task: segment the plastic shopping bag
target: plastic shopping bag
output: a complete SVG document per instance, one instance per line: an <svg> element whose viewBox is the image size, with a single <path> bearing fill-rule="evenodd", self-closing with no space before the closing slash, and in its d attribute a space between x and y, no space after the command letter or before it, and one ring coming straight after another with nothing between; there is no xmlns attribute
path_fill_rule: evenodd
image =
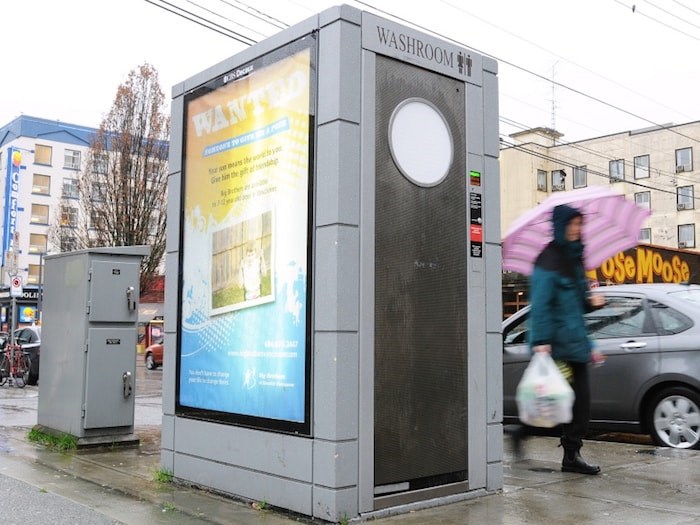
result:
<svg viewBox="0 0 700 525"><path fill-rule="evenodd" d="M562 423L569 423L572 418L572 408L574 400L574 393L571 387L562 375L549 353L545 352L535 352L516 389L516 401L521 422L530 426L550 428Z"/></svg>

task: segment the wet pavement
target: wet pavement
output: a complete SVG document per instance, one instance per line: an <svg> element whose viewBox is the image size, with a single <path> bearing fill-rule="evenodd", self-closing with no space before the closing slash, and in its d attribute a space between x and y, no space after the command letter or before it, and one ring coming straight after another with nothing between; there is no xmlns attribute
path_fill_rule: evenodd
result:
<svg viewBox="0 0 700 525"><path fill-rule="evenodd" d="M148 371L138 366L135 429L140 441L139 447L59 453L27 441L27 433L37 421L38 388L29 386L23 389L0 387L0 494L0 518L3 523L62 524L187 524L191 523L258 524L321 523L274 509L259 510L256 503L237 500L179 483L160 484L153 480L160 463L161 371ZM499 524L650 524L687 525L700 523L700 452L659 448L648 444L601 441L587 441L583 451L585 458L601 464L604 473L596 477L560 472L561 451L555 438L539 436L528 439L524 447L525 460L512 457L507 437L504 449L504 489L494 494L469 498L451 497L433 501L434 508L416 509L409 506L364 515L356 521L400 522L407 524L441 523L446 525L472 523Z"/></svg>

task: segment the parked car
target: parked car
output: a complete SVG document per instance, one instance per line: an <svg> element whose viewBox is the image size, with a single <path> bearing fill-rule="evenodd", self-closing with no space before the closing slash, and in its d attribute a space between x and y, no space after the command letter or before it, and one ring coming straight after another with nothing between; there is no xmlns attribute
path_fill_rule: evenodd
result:
<svg viewBox="0 0 700 525"><path fill-rule="evenodd" d="M29 376L27 384L32 385L36 385L39 380L40 346L41 344L41 326L28 326L15 330L15 342L20 345L23 350L28 352L31 364Z"/></svg>
<svg viewBox="0 0 700 525"><path fill-rule="evenodd" d="M144 359L145 363L147 369L152 370L157 368L162 365L163 359L163 345L162 340L161 342L153 344L146 348L145 353Z"/></svg>
<svg viewBox="0 0 700 525"><path fill-rule="evenodd" d="M636 284L602 287L594 290L607 298L605 307L585 315L588 328L596 346L606 357L605 363L590 369L591 391L591 430L641 433L650 434L659 446L700 449L700 286L677 284ZM504 423L517 422L516 387L530 359L527 336L530 308L526 307L503 322Z"/></svg>

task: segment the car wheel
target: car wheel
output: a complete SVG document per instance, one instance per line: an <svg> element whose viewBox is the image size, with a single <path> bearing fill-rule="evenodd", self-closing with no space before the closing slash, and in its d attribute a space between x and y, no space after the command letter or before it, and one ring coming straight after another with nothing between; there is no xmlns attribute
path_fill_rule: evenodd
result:
<svg viewBox="0 0 700 525"><path fill-rule="evenodd" d="M146 368L149 370L153 370L157 367L156 366L152 353L148 353L145 358Z"/></svg>
<svg viewBox="0 0 700 525"><path fill-rule="evenodd" d="M693 390L683 387L673 387L661 391L652 401L649 410L647 423L654 441L659 445L668 447L686 449L700 449L700 395Z"/></svg>

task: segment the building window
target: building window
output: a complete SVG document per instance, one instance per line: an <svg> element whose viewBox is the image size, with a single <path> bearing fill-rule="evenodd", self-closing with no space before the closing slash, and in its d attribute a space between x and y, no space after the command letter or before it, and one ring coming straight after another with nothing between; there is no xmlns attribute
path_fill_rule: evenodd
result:
<svg viewBox="0 0 700 525"><path fill-rule="evenodd" d="M105 191L102 185L96 182L91 185L91 198L92 202L104 202L104 196L103 192Z"/></svg>
<svg viewBox="0 0 700 525"><path fill-rule="evenodd" d="M77 242L75 236L70 235L66 235L61 237L60 244L60 252L69 252L77 250Z"/></svg>
<svg viewBox="0 0 700 525"><path fill-rule="evenodd" d="M43 234L30 234L30 239L29 252L38 254L41 253L46 253L47 243L47 235Z"/></svg>
<svg viewBox="0 0 700 525"><path fill-rule="evenodd" d="M692 171L693 167L692 160L692 148L689 147L676 150L676 172L687 172Z"/></svg>
<svg viewBox="0 0 700 525"><path fill-rule="evenodd" d="M684 225L678 225L678 248L695 248L695 224L686 224Z"/></svg>
<svg viewBox="0 0 700 525"><path fill-rule="evenodd" d="M578 167L574 167L573 172L573 187L578 188L587 187L587 170L586 166L580 166Z"/></svg>
<svg viewBox="0 0 700 525"><path fill-rule="evenodd" d="M38 174L33 174L33 180L32 193L35 194L50 195L50 176Z"/></svg>
<svg viewBox="0 0 700 525"><path fill-rule="evenodd" d="M640 156L634 157L634 178L637 179L647 178L650 176L649 167L649 155L644 155Z"/></svg>
<svg viewBox="0 0 700 525"><path fill-rule="evenodd" d="M48 146L40 145L36 144L35 147L34 159L35 164L50 165L52 164L52 147Z"/></svg>
<svg viewBox="0 0 700 525"><path fill-rule="evenodd" d="M61 206L61 226L69 228L77 228L77 208L70 206Z"/></svg>
<svg viewBox="0 0 700 525"><path fill-rule="evenodd" d="M106 153L95 153L94 162L94 169L96 174L105 175L108 171L108 164L109 158Z"/></svg>
<svg viewBox="0 0 700 525"><path fill-rule="evenodd" d="M679 210L694 209L694 189L692 185L677 188L677 209Z"/></svg>
<svg viewBox="0 0 700 525"><path fill-rule="evenodd" d="M644 229L640 229L639 240L639 242L650 244L651 244L651 228L642 228Z"/></svg>
<svg viewBox="0 0 700 525"><path fill-rule="evenodd" d="M643 192L639 192L634 194L635 199L635 203L639 206L647 209L651 209L650 202L650 191Z"/></svg>
<svg viewBox="0 0 700 525"><path fill-rule="evenodd" d="M539 170L538 168L537 173L537 190L540 191L547 191L547 172L544 170Z"/></svg>
<svg viewBox="0 0 700 525"><path fill-rule="evenodd" d="M49 224L49 206L47 205L32 204L31 211L30 223L35 224Z"/></svg>
<svg viewBox="0 0 700 525"><path fill-rule="evenodd" d="M40 270L40 265L36 264L28 264L28 273L27 284L39 284L40 280L39 278Z"/></svg>
<svg viewBox="0 0 700 525"><path fill-rule="evenodd" d="M92 210L90 218L90 228L100 231L104 231L104 219L101 212L98 210Z"/></svg>
<svg viewBox="0 0 700 525"><path fill-rule="evenodd" d="M563 191L565 188L565 181L566 173L563 169L561 170L555 170L551 172L552 184L552 191Z"/></svg>
<svg viewBox="0 0 700 525"><path fill-rule="evenodd" d="M71 178L63 178L62 197L67 198L72 198L76 199L79 198L78 187L78 180Z"/></svg>
<svg viewBox="0 0 700 525"><path fill-rule="evenodd" d="M66 149L64 156L64 168L66 169L79 170L81 162L81 152L77 150L72 150Z"/></svg>
<svg viewBox="0 0 700 525"><path fill-rule="evenodd" d="M624 159L619 159L617 160L613 160L609 162L609 178L611 183L624 180Z"/></svg>

